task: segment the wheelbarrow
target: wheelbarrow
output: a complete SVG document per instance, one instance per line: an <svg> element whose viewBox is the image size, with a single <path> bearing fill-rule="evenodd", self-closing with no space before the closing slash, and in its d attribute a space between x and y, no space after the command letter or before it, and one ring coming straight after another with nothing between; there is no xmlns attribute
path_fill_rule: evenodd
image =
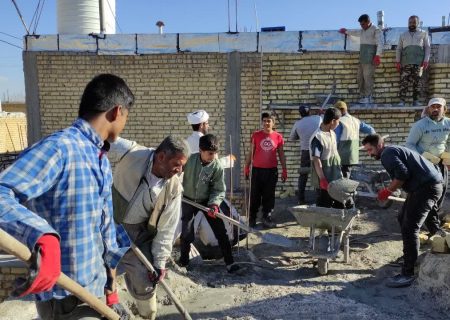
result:
<svg viewBox="0 0 450 320"><path fill-rule="evenodd" d="M310 227L309 246L309 252L313 258L317 258L317 267L319 274L324 275L328 273L329 264L330 260L335 260L343 242L344 262L349 263L349 238L352 225L359 212L356 208L348 209L342 209L328 208L304 205L294 206L288 209L293 215L300 226L306 227Z"/></svg>

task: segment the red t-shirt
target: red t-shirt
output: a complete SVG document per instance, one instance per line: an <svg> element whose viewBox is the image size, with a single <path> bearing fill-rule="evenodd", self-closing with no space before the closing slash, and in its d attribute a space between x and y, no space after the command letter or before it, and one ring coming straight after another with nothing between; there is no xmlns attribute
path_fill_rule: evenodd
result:
<svg viewBox="0 0 450 320"><path fill-rule="evenodd" d="M255 146L253 158L253 166L260 168L276 168L278 163L277 158L277 150L279 147L284 145L284 141L282 135L274 130L272 133L268 134L261 130L253 133L252 138L252 142Z"/></svg>

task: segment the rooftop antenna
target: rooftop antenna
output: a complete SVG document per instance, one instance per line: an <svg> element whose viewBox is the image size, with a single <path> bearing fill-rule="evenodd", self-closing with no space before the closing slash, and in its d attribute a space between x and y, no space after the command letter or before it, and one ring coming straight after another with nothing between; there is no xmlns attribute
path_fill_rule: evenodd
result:
<svg viewBox="0 0 450 320"><path fill-rule="evenodd" d="M16 0L11 0L16 9L16 10L23 25L26 31L26 34L29 35L30 33L28 28L26 24L18 7L15 1Z"/></svg>
<svg viewBox="0 0 450 320"><path fill-rule="evenodd" d="M257 10L256 1L254 0L254 11L255 15L256 27L256 32L260 31L259 30L259 23L258 14Z"/></svg>
<svg viewBox="0 0 450 320"><path fill-rule="evenodd" d="M235 32L238 32L238 0L235 0L235 15L236 19L235 24Z"/></svg>
<svg viewBox="0 0 450 320"><path fill-rule="evenodd" d="M159 34L163 34L163 27L165 26L164 22L159 20L159 21L156 22L156 26L157 26L159 30Z"/></svg>
<svg viewBox="0 0 450 320"><path fill-rule="evenodd" d="M231 31L230 26L230 0L227 0L228 8L228 33L232 32Z"/></svg>

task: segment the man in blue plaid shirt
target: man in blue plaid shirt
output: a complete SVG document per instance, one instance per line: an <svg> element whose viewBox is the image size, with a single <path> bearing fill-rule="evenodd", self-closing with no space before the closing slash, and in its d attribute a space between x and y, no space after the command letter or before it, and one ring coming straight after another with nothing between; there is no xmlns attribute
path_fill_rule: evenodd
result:
<svg viewBox="0 0 450 320"><path fill-rule="evenodd" d="M121 227L116 227L113 220L111 191L112 177L110 164L105 154L109 148L109 141L114 141L123 129L127 120L129 110L134 102L134 96L122 78L109 74L102 74L97 76L88 83L82 96L77 120L69 127L54 133L25 150L11 166L0 174L0 227L26 245L36 255L36 268L31 268L29 276L15 291L16 296L35 294L37 310L41 319L101 319L101 316L74 296L55 284L61 271L98 297L106 296L107 303L126 319L128 315L119 303L114 281L106 281L115 278L115 269L121 258L129 248L125 247L119 248L116 238L123 238L122 245L129 245L129 240Z"/></svg>

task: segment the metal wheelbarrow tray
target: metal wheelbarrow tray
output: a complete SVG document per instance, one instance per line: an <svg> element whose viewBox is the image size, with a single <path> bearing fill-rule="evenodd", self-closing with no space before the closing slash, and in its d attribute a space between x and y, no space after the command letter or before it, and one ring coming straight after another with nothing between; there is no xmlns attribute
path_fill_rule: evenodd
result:
<svg viewBox="0 0 450 320"><path fill-rule="evenodd" d="M309 251L312 256L318 259L317 264L318 270L320 274L324 275L328 273L328 268L329 260L336 258L339 252L342 241L344 242L344 262L349 263L349 237L351 228L354 221L359 212L357 209L338 209L301 205L289 208L289 210L294 216L300 226L306 227L310 227L310 246ZM319 238L319 241L316 241L316 229L323 230L327 230L331 235L325 237L322 234ZM324 246L324 241L326 242Z"/></svg>

